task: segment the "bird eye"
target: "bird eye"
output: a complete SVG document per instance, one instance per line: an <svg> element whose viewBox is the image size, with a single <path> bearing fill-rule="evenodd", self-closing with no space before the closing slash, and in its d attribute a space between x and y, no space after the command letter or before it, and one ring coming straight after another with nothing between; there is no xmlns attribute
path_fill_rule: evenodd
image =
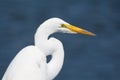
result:
<svg viewBox="0 0 120 80"><path fill-rule="evenodd" d="M60 26L63 28L67 27L63 24Z"/></svg>

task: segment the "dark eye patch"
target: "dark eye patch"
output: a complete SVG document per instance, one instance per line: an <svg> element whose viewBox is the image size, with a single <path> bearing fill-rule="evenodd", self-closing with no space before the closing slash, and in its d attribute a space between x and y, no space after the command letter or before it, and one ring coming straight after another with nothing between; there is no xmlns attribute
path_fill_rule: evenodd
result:
<svg viewBox="0 0 120 80"><path fill-rule="evenodd" d="M63 28L67 27L63 24L60 26Z"/></svg>

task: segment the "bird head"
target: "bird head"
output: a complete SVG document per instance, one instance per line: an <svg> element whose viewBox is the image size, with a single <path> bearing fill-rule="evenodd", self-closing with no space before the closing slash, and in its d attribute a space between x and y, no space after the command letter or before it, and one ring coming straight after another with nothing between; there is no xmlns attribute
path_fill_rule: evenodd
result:
<svg viewBox="0 0 120 80"><path fill-rule="evenodd" d="M47 20L42 24L45 28L44 27L44 31L46 28L48 32L48 27L49 25L49 30L51 33L60 32L65 33L69 33L76 34L77 33L91 36L95 36L95 34L86 30L83 29L79 27L74 26L59 18L51 18ZM50 28L50 26L51 26L51 27Z"/></svg>

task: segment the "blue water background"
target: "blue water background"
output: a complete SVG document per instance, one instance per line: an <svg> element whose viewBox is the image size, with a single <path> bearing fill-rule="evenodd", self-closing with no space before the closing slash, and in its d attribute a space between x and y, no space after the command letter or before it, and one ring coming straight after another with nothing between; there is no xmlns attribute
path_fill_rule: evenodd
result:
<svg viewBox="0 0 120 80"><path fill-rule="evenodd" d="M59 34L57 34L51 35L61 40L64 45L65 53L65 60L64 65L60 73L56 78L55 80L120 80L120 0L0 0L0 77L1 79L7 67L16 54L24 47L29 45L33 45L34 43L34 34L38 26L45 20L52 17L57 17L61 18L70 23L81 27L93 32L97 35L96 37L92 37L81 35Z"/></svg>

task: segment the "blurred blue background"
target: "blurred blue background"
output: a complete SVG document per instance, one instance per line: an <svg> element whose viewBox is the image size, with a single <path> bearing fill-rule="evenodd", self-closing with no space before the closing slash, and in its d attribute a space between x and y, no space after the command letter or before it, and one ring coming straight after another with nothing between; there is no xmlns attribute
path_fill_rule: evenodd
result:
<svg viewBox="0 0 120 80"><path fill-rule="evenodd" d="M53 17L57 17L61 18L70 23L77 26L82 26L82 28L84 28L97 34L97 36L96 37L92 37L81 35L59 34L55 34L51 36L54 36L63 42L65 50L65 61L62 70L55 80L120 80L120 0L0 0L0 77L1 79L7 67L16 54L24 47L30 45L34 44L34 34L38 26L44 21L49 18Z"/></svg>

